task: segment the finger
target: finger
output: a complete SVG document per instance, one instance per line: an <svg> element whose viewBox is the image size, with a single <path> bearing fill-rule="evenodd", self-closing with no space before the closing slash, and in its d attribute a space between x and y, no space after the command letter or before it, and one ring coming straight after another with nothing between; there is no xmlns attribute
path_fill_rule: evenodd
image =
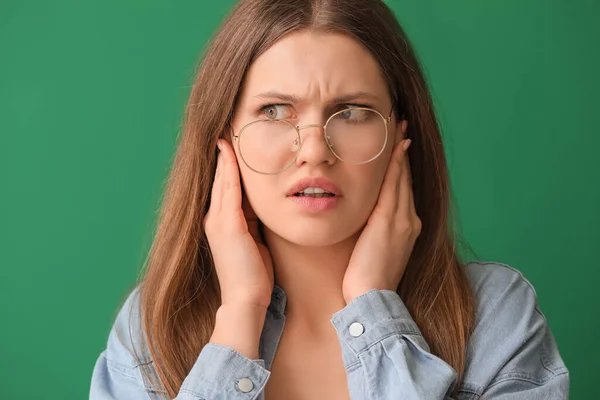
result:
<svg viewBox="0 0 600 400"><path fill-rule="evenodd" d="M405 151L405 159L408 177L410 186L411 186L412 189L412 184L413 178L412 180L412 175L410 167L410 160L408 152L408 148L409 148L412 142L413 141L411 141Z"/></svg>
<svg viewBox="0 0 600 400"><path fill-rule="evenodd" d="M221 152L219 152L217 159L217 163L213 183L211 195L210 206L209 212L216 213L218 214L221 210L222 206L222 164L223 164Z"/></svg>
<svg viewBox="0 0 600 400"><path fill-rule="evenodd" d="M416 208L416 206L414 198L414 193L413 180L410 166L410 162L408 162L407 169L409 177L410 195L410 204L412 216L416 217L419 221L420 220L417 213ZM407 153L407 157L408 159L408 155Z"/></svg>
<svg viewBox="0 0 600 400"><path fill-rule="evenodd" d="M241 188L239 170L236 157L230 144L225 140L220 139L219 142L221 146L222 164L221 179L222 177L222 208L228 212L238 212L241 208Z"/></svg>
<svg viewBox="0 0 600 400"><path fill-rule="evenodd" d="M402 146L404 142L402 140L394 149L384 177L384 181L381 188L377 206L394 211L397 209L397 196L399 189L399 175L401 171L403 155L404 152Z"/></svg>
<svg viewBox="0 0 600 400"><path fill-rule="evenodd" d="M403 217L410 218L415 212L414 201L414 197L412 185L412 179L410 167L410 162L408 154L405 152L402 163L402 168L399 179L398 207L398 211Z"/></svg>

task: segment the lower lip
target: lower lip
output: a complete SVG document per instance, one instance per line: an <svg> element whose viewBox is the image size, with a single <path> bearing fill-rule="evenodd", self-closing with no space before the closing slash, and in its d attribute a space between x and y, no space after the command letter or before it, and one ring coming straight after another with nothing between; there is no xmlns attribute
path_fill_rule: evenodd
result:
<svg viewBox="0 0 600 400"><path fill-rule="evenodd" d="M290 196L293 201L307 211L316 212L327 211L333 209L337 205L339 200L339 196L325 197L319 197L297 196Z"/></svg>

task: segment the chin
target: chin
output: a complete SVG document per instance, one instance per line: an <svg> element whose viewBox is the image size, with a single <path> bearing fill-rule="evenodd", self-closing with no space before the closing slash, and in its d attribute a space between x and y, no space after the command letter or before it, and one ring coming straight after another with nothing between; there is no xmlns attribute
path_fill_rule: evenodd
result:
<svg viewBox="0 0 600 400"><path fill-rule="evenodd" d="M299 218L296 222L288 217L287 221L283 220L274 221L273 223L264 222L266 228L278 236L291 243L301 246L313 247L328 246L334 245L347 239L355 234L360 230L361 226L354 226L349 219L342 221L325 220L305 218Z"/></svg>

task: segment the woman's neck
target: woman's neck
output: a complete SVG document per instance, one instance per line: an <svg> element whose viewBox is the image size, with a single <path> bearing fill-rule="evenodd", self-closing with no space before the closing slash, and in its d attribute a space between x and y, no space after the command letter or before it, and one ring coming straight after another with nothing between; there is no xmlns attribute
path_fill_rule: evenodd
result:
<svg viewBox="0 0 600 400"><path fill-rule="evenodd" d="M265 228L265 239L273 260L275 283L285 291L287 299L286 306L286 325L290 320L295 327L313 332L329 332L332 328L330 319L334 313L343 308L346 304L343 295L342 288L343 278L355 244L358 238L358 234L334 245L317 247L301 246L290 242Z"/></svg>

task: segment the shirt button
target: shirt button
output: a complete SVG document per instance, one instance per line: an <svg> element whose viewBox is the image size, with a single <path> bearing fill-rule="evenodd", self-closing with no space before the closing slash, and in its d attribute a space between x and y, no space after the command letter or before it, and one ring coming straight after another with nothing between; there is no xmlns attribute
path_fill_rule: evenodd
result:
<svg viewBox="0 0 600 400"><path fill-rule="evenodd" d="M246 378L242 378L238 383L238 387L240 391L246 393L252 391L253 387L253 383L250 379Z"/></svg>
<svg viewBox="0 0 600 400"><path fill-rule="evenodd" d="M364 327L361 323L357 322L355 322L350 325L349 330L351 336L356 337L361 336L364 331Z"/></svg>

